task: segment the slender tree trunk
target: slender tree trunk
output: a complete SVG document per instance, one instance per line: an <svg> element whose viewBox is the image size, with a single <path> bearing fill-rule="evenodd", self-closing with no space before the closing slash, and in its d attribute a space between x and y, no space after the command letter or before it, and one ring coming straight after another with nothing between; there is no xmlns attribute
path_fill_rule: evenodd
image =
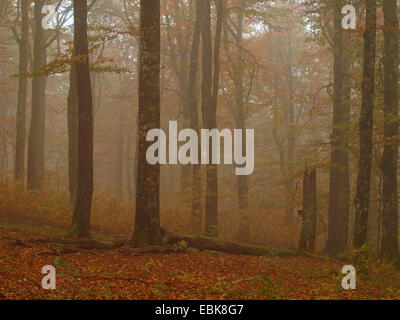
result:
<svg viewBox="0 0 400 320"><path fill-rule="evenodd" d="M201 7L200 0L196 0L196 18L190 59L189 82L189 89L191 128L197 132L198 136L200 136L200 130L198 112L198 100L196 94L197 90L196 89L197 78L199 63L198 58L199 60L200 35L201 29ZM201 168L200 164L192 164L192 190L191 188L192 196L191 219L191 230L194 235L200 235L202 230L201 225ZM200 147L199 149L199 155L200 153Z"/></svg>
<svg viewBox="0 0 400 320"><path fill-rule="evenodd" d="M212 118L211 108L212 100L212 47L211 24L211 0L203 0L200 4L202 21L201 25L202 25L201 35L202 39L202 73L201 96L201 105L204 127L208 129L215 128L216 125ZM208 235L217 236L217 181L215 180L216 169L216 165L209 164L206 168L206 202L205 206L206 216L206 234ZM210 143L209 156L209 160L211 160L211 145Z"/></svg>
<svg viewBox="0 0 400 320"><path fill-rule="evenodd" d="M186 83L184 86L183 93L184 97L182 102L183 108L183 128L188 128L191 124L191 94L189 89L190 83L189 85L190 79L185 78ZM190 185L190 179L192 174L191 165L180 165L180 191L181 193L185 192ZM190 64L189 66L189 73L190 71Z"/></svg>
<svg viewBox="0 0 400 320"><path fill-rule="evenodd" d="M3 127L1 130L0 136L1 142L1 150L0 169L0 181L7 183L7 173L8 155L7 140L6 131Z"/></svg>
<svg viewBox="0 0 400 320"><path fill-rule="evenodd" d="M190 185L191 169L190 165L181 165L180 168L180 192L183 193L185 192ZM187 128L186 126L185 128Z"/></svg>
<svg viewBox="0 0 400 320"><path fill-rule="evenodd" d="M384 22L384 136L385 144L382 159L383 185L382 232L382 257L390 260L398 258L398 196L397 192L398 156L398 133L399 129L398 118L398 56L399 52L398 45L398 31L397 0L383 0Z"/></svg>
<svg viewBox="0 0 400 320"><path fill-rule="evenodd" d="M18 95L17 110L16 133L15 161L14 178L16 182L24 183L25 175L25 169L26 123L26 111L27 89L28 80L25 74L28 72L28 66L29 24L29 5L27 1L21 1L21 37L19 41L19 72Z"/></svg>
<svg viewBox="0 0 400 320"><path fill-rule="evenodd" d="M0 166L0 181L4 181L7 185L8 179L7 175L8 163L8 154L7 135L6 128L4 124L3 124L0 129L0 146L1 151ZM6 117L8 109L8 104L5 104L1 109L0 115L0 119L4 119Z"/></svg>
<svg viewBox="0 0 400 320"><path fill-rule="evenodd" d="M124 143L125 127L124 123L125 119L124 111L121 103L119 109L119 116L118 139L116 169L116 179L115 188L116 195L119 199L124 200L123 175L124 153Z"/></svg>
<svg viewBox="0 0 400 320"><path fill-rule="evenodd" d="M76 201L74 211L74 219L71 227L72 235L78 238L84 238L89 237L90 225L90 218L93 189L93 116L92 95L89 66L88 38L87 33L87 0L73 0L74 10L74 41L75 55L77 59L75 62L75 66L77 85L78 111L78 167L77 190Z"/></svg>
<svg viewBox="0 0 400 320"><path fill-rule="evenodd" d="M130 133L130 128L131 127L127 126L125 127L126 133L125 131L126 139L125 141L126 145L126 158L125 156L126 162L126 172L127 180L126 178L127 188L126 186L127 194L127 200L131 200L133 196L133 177L132 173L133 171L133 167L132 163L134 163L134 161L132 161L133 157L132 146L132 141Z"/></svg>
<svg viewBox="0 0 400 320"><path fill-rule="evenodd" d="M73 64L70 71L70 83L68 95L67 100L67 110L68 118L67 116L68 128L68 167L69 185L70 203L75 205L77 189L78 165L78 108L77 85L77 81L75 67Z"/></svg>
<svg viewBox="0 0 400 320"><path fill-rule="evenodd" d="M219 82L219 55L222 32L223 8L223 0L217 0L217 22L215 39L214 44L214 71L213 68L213 55L211 29L211 0L204 0L201 6L202 10L202 36L203 52L202 57L203 61L202 78L202 108L204 127L210 130L217 128L216 113ZM218 184L217 165L212 163L211 159L212 151L212 142L209 145L209 163L206 172L206 201L205 205L206 215L206 235L216 237L218 237Z"/></svg>
<svg viewBox="0 0 400 320"><path fill-rule="evenodd" d="M161 235L159 205L160 175L160 168L159 164L151 165L146 161L146 152L151 143L146 140L147 132L152 129L160 129L160 0L141 0L140 5L140 19L141 23L140 32L140 60L139 83L139 135L137 181L136 202L136 210L134 231L131 241L131 245L135 247L140 247L157 244L161 241Z"/></svg>
<svg viewBox="0 0 400 320"><path fill-rule="evenodd" d="M299 251L305 251L313 253L315 250L315 243L317 220L316 192L316 169L311 169L310 173L308 169L304 172L303 187L303 209L299 211L299 215L301 216L302 220L302 224L301 235L299 243Z"/></svg>
<svg viewBox="0 0 400 320"><path fill-rule="evenodd" d="M239 229L239 240L242 242L248 242L250 239L250 218L247 211L248 207L248 180L246 175L238 175L238 206L240 214ZM245 123L243 115L239 117L236 123L236 129L242 129L245 134ZM247 138L243 137L242 142L242 150L246 150L246 139Z"/></svg>
<svg viewBox="0 0 400 320"><path fill-rule="evenodd" d="M349 163L348 154L346 149L347 143L346 135L348 128L349 105L347 104L345 83L346 71L346 61L344 57L343 32L341 24L342 17L341 12L343 2L340 0L336 0L334 8L334 25L335 29L334 38L334 86L333 109L333 121L331 161L330 172L329 199L328 226L327 250L329 254L334 255L340 253L344 253L347 247L348 220L349 208Z"/></svg>
<svg viewBox="0 0 400 320"><path fill-rule="evenodd" d="M28 178L27 185L29 190L43 189L45 167L44 156L45 134L45 117L46 91L47 75L40 74L40 67L46 65L47 61L47 56L45 42L44 31L42 27L42 20L43 16L42 11L44 0L35 0L34 15L34 38L33 61L33 69L34 75L32 81L32 106L30 131L28 143Z"/></svg>
<svg viewBox="0 0 400 320"><path fill-rule="evenodd" d="M232 74L235 89L236 107L235 125L236 129L240 129L246 132L245 128L245 124L247 116L244 104L244 94L243 77L245 65L245 59L243 55L242 43L243 37L243 28L244 12L243 1L241 1L241 5L239 9L238 14L235 38L236 46L236 56L234 64L234 68ZM238 206L239 212L239 229L238 234L240 242L248 242L250 237L250 218L246 210L248 209L248 177L245 175L239 175L237 178ZM246 150L246 139L245 136L242 140L242 150Z"/></svg>
<svg viewBox="0 0 400 320"><path fill-rule="evenodd" d="M374 96L375 84L375 66L376 44L376 4L375 0L366 0L366 28L364 34L364 60L363 71L362 94L362 104L360 116L359 131L360 146L359 167L357 183L357 188L355 200L355 229L353 239L353 245L354 249L360 248L367 240L368 222L368 218L370 201L372 153L373 143L372 139L373 129Z"/></svg>
<svg viewBox="0 0 400 320"><path fill-rule="evenodd" d="M287 131L287 176L292 177L294 173L294 158L296 138L295 121L295 107L294 102L295 98L294 95L293 80L292 55L292 35L290 32L287 47L287 67L288 73L286 78L289 90L289 94L285 106L285 111ZM287 191L287 218L289 222L292 222L294 214L294 183L291 178L290 181L285 184Z"/></svg>

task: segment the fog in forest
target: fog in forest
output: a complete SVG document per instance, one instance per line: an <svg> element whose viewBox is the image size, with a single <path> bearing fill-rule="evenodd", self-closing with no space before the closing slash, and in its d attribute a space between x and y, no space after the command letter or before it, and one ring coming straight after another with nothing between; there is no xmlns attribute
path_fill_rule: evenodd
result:
<svg viewBox="0 0 400 320"><path fill-rule="evenodd" d="M5 224L54 229L78 238L101 235L128 240L133 247L159 245L166 234L187 237L200 236L288 251L338 255L369 245L374 258L398 258L397 202L398 132L398 26L396 1L358 1L292 0L282 1L224 0L179 0L147 1L125 0L104 0L74 1L0 0L0 221ZM206 152L220 142L219 164ZM203 138L201 130L219 129L213 139ZM188 141L188 132L198 142L189 149L180 150ZM251 164L254 159L254 169L239 175L237 169ZM151 129L163 129L151 137L146 136ZM200 143L210 141L210 149ZM149 164L149 151L154 154Z"/></svg>

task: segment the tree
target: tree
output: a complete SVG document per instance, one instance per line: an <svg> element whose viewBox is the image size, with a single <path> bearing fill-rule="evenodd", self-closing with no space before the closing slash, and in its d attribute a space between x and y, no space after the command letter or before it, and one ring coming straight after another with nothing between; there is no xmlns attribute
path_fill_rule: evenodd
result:
<svg viewBox="0 0 400 320"><path fill-rule="evenodd" d="M334 79L333 108L333 126L331 140L331 155L330 172L329 195L328 228L327 250L329 254L334 255L346 251L347 243L349 204L349 158L347 150L348 146L346 135L348 129L350 110L348 100L348 88L345 87L348 67L348 58L345 58L344 39L342 27L342 17L341 12L343 4L342 0L336 0L333 7L334 13L334 38L333 42L334 60L333 75Z"/></svg>
<svg viewBox="0 0 400 320"><path fill-rule="evenodd" d="M190 57L191 53L187 46L192 35L191 25L186 20L191 19L194 12L193 7L193 2L192 0L185 3L177 1L171 1L172 10L171 14L165 14L166 24L166 32L168 43L168 56L171 61L171 66L177 81L177 93L180 99L182 108L181 112L183 119L183 128L187 128L190 127L191 121L191 103L190 98L191 94L190 89ZM189 165L182 165L180 168L180 186L181 192L184 192L190 184L191 166ZM167 9L169 9L168 2L166 2Z"/></svg>
<svg viewBox="0 0 400 320"><path fill-rule="evenodd" d="M28 1L20 1L21 5L21 36L17 39L19 47L19 72L18 93L17 112L16 129L15 152L15 160L14 179L18 182L24 183L25 173L25 155L26 137L25 139L26 131L26 113L27 87L28 81L26 75L28 70L29 38L29 5Z"/></svg>
<svg viewBox="0 0 400 320"><path fill-rule="evenodd" d="M70 203L74 204L76 200L77 187L78 167L78 112L77 81L75 67L72 63L69 78L69 88L67 100L67 114L68 136L68 177L69 187Z"/></svg>
<svg viewBox="0 0 400 320"><path fill-rule="evenodd" d="M39 69L47 64L47 56L44 30L42 26L42 21L43 17L42 10L45 0L34 0L34 26L33 61L32 98L32 105L30 131L28 143L28 152L27 185L29 190L35 190L43 188L45 165L44 153L45 135L45 113L47 76Z"/></svg>
<svg viewBox="0 0 400 320"><path fill-rule="evenodd" d="M78 175L78 145L79 141L78 132L78 108L77 85L77 79L76 75L75 64L72 62L69 75L69 87L67 99L67 115L68 137L68 178L70 201L71 204L75 204L77 191ZM92 1L88 7L88 13L96 1L97 0L92 0ZM72 60L74 60L75 56L75 48L73 47L71 52Z"/></svg>
<svg viewBox="0 0 400 320"><path fill-rule="evenodd" d="M201 0L196 0L196 12L195 25L190 57L189 84L190 115L191 123L191 128L197 132L199 137L200 127L199 129L198 108L198 100L196 94L196 86L199 63L198 59L200 43L201 19L200 12ZM192 195L191 218L192 233L198 236L201 232L201 169L200 164L192 164Z"/></svg>
<svg viewBox="0 0 400 320"><path fill-rule="evenodd" d="M307 167L304 173L303 184L303 209L298 211L302 219L302 226L300 239L299 244L299 251L306 251L314 253L315 247L316 230L317 222L316 190L316 169L312 169L310 172Z"/></svg>
<svg viewBox="0 0 400 320"><path fill-rule="evenodd" d="M133 247L140 247L157 244L161 241L161 235L159 205L160 173L160 167L158 163L154 165L149 164L146 159L146 152L151 143L146 140L147 132L152 129L160 129L160 17L160 0L141 0L140 5L140 50L139 73L139 135L137 177L136 202L136 209L134 231L130 242Z"/></svg>
<svg viewBox="0 0 400 320"><path fill-rule="evenodd" d="M74 0L74 37L75 59L74 63L75 67L78 109L78 167L77 190L73 219L71 229L72 235L78 238L84 238L89 237L90 219L93 189L93 119L92 96L89 66L88 38L87 33L87 17L88 9L86 0Z"/></svg>
<svg viewBox="0 0 400 320"><path fill-rule="evenodd" d="M382 256L390 260L398 258L398 200L397 187L398 180L397 176L398 172L398 135L399 131L398 116L398 56L399 52L398 43L398 31L397 0L383 0L384 24L384 106L384 139L385 143L382 158L382 171L383 175L382 196Z"/></svg>
<svg viewBox="0 0 400 320"><path fill-rule="evenodd" d="M366 18L364 36L364 56L363 71L362 94L362 102L359 125L360 150L358 168L357 189L355 199L355 229L353 237L353 245L354 249L360 248L367 240L367 230L369 209L372 157L373 139L372 141L373 127L374 97L375 89L375 66L376 44L376 4L375 0L366 0Z"/></svg>
<svg viewBox="0 0 400 320"><path fill-rule="evenodd" d="M231 100L225 95L234 119L235 128L242 129L245 133L246 121L250 114L248 107L255 76L255 63L251 62L251 67L247 67L248 63L246 60L246 51L243 47L243 36L245 24L244 20L247 2L243 0L241 0L233 11L236 12L236 19L231 18L223 20L225 28L223 41L225 46L225 52L229 52L229 43L228 32L232 36L235 49L233 54L226 54L226 60L231 68L227 68L229 76L233 84L233 94L234 98ZM240 174L237 178L237 183L239 218L239 229L238 236L241 242L248 242L250 234L250 218L246 210L248 207L248 176ZM246 69L250 69L249 72L247 88L244 82L246 81L245 77ZM242 138L242 150L246 150L246 139Z"/></svg>
<svg viewBox="0 0 400 320"><path fill-rule="evenodd" d="M224 9L224 5L223 0L217 0L217 17L216 30L214 42L214 53L212 46L211 21L211 0L205 0L201 2L201 7L202 26L201 30L202 42L202 85L201 92L202 100L201 105L204 127L210 130L217 128L217 117L216 117L219 82L220 66L219 57ZM206 217L206 234L214 237L218 237L218 181L217 166L211 162L212 148L211 142L209 145L209 163L206 170L206 201L205 205Z"/></svg>
<svg viewBox="0 0 400 320"><path fill-rule="evenodd" d="M119 107L118 121L119 125L117 136L118 141L117 142L117 154L116 165L115 170L116 168L115 177L116 177L115 184L115 193L118 199L123 200L124 198L124 188L123 184L124 178L124 149L125 131L126 131L124 122L126 115L124 111L124 107L122 102ZM120 85L122 86L122 82Z"/></svg>

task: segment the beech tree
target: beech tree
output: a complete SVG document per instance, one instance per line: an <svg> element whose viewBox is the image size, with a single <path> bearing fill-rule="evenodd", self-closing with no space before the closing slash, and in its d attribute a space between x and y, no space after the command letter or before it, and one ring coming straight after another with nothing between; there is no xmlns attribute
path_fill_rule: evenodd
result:
<svg viewBox="0 0 400 320"><path fill-rule="evenodd" d="M72 64L69 76L69 89L67 99L67 114L68 136L68 176L69 190L70 200L71 204L74 204L76 200L77 187L78 167L78 113L77 80L76 75L75 64Z"/></svg>
<svg viewBox="0 0 400 320"><path fill-rule="evenodd" d="M211 0L203 0L200 7L202 22L201 32L202 42L202 70L201 105L204 127L209 130L217 128L217 120L216 116L217 108L217 98L219 87L220 65L219 57L222 31L222 27L224 12L224 4L223 0L216 0L217 14L217 18L214 45L214 51L213 48L211 26ZM212 145L210 142L209 147L209 163L206 170L206 201L205 199L206 222L205 231L208 236L218 237L218 179L217 166L211 162L212 150Z"/></svg>
<svg viewBox="0 0 400 320"><path fill-rule="evenodd" d="M200 6L201 8L200 0L196 0L196 10L195 25L193 34L193 38L190 56L189 79L189 90L190 112L190 118L191 128L197 132L198 136L200 135L200 127L198 113L198 99L196 93L196 87L199 64L198 58L199 54L201 31L201 15ZM192 185L191 224L191 229L193 234L198 235L201 233L201 191L201 168L200 164L192 164Z"/></svg>
<svg viewBox="0 0 400 320"><path fill-rule="evenodd" d="M341 13L344 2L341 0L335 0L333 5L334 17L334 24L333 47L334 57L333 76L334 80L333 105L333 117L331 141L331 149L329 195L328 229L327 250L329 254L334 255L345 252L347 245L348 221L350 193L349 176L349 163L347 133L349 123L350 109L348 99L349 90L346 86L346 80L349 62L347 57L345 57L344 33L342 27L342 15Z"/></svg>
<svg viewBox="0 0 400 320"><path fill-rule="evenodd" d="M376 4L375 0L366 0L366 15L364 37L364 56L363 71L362 94L362 102L359 125L359 131L360 147L358 168L357 189L355 199L355 229L353 237L353 247L356 249L360 248L367 240L367 228L370 198L371 169L372 165L373 135L373 123L375 84L376 29Z"/></svg>
<svg viewBox="0 0 400 320"><path fill-rule="evenodd" d="M383 0L384 26L383 30L384 36L384 57L383 61L384 67L384 139L385 143L381 162L383 176L382 195L382 257L390 260L398 258L398 180L397 176L398 172L398 136L399 132L398 115L398 57L399 53L398 42L398 27L397 4L396 0Z"/></svg>
<svg viewBox="0 0 400 320"><path fill-rule="evenodd" d="M77 191L71 230L72 237L83 238L89 237L90 221L93 187L93 119L92 96L89 66L88 36L87 33L87 17L88 9L86 0L74 0L74 38L75 58L74 63L75 67L78 111L78 166Z"/></svg>
<svg viewBox="0 0 400 320"><path fill-rule="evenodd" d="M153 143L146 141L147 132L152 129L160 128L160 12L160 0L141 0L140 5L140 50L139 73L139 87L138 91L139 99L138 157L137 172L136 207L134 230L131 240L131 245L135 247L140 247L157 244L161 241L161 235L159 205L160 171L159 164L152 165L147 162L146 155L147 148Z"/></svg>
<svg viewBox="0 0 400 320"><path fill-rule="evenodd" d="M33 58L32 103L30 130L28 144L27 186L29 190L41 189L43 187L45 168L44 150L45 138L45 112L47 75L39 69L47 64L47 49L46 39L42 25L42 20L44 16L41 12L45 2L44 0L34 0L34 23Z"/></svg>
<svg viewBox="0 0 400 320"><path fill-rule="evenodd" d="M21 32L19 38L14 29L14 31L19 47L19 67L18 71L19 73L18 92L17 113L16 128L15 151L15 159L14 178L16 182L24 183L25 173L25 161L26 139L25 137L26 133L26 117L27 95L27 90L28 80L26 74L28 70L29 50L29 5L28 1L20 1L21 15Z"/></svg>

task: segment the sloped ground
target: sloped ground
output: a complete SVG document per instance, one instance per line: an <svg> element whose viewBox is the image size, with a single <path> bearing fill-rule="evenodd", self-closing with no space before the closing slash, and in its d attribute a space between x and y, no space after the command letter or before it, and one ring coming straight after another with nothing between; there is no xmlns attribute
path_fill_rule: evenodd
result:
<svg viewBox="0 0 400 320"><path fill-rule="evenodd" d="M316 258L300 257L279 257L273 258L226 254L214 252L193 252L181 254L130 254L124 248L104 251L95 250L66 253L56 244L37 244L26 239L45 238L44 234L39 234L23 228L0 225L0 299L400 299L400 274L389 266L372 267L369 279L357 279L357 289L353 291L346 291L341 288L341 281L343 276L340 272L344 262ZM42 275L41 270L44 265L52 265L56 267L57 275L57 289L48 291L41 288Z"/></svg>

